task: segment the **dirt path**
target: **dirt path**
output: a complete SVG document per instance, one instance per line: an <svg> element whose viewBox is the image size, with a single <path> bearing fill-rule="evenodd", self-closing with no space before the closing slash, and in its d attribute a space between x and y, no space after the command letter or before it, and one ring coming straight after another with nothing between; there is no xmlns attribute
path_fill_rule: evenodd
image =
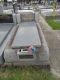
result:
<svg viewBox="0 0 60 80"><path fill-rule="evenodd" d="M40 16L40 20L39 21L41 25L42 30L44 34L46 40L49 48L50 58L50 62L51 68L53 72L54 73L58 74L60 77L60 36L59 38L60 30L59 32L57 31L52 30L48 25L43 18L43 17Z"/></svg>

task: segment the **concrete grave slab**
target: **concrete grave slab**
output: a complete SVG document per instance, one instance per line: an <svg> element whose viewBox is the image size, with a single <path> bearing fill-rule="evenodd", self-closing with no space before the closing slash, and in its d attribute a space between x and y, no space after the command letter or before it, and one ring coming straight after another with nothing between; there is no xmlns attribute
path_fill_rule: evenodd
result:
<svg viewBox="0 0 60 80"><path fill-rule="evenodd" d="M1 45L2 44L4 40L7 36L10 30L12 29L13 25L12 23L4 23L0 24L0 47Z"/></svg>
<svg viewBox="0 0 60 80"><path fill-rule="evenodd" d="M41 46L41 42L39 36L37 29L36 24L35 22L22 22L19 26L18 30L14 39L13 43L12 44L12 48L16 48L23 47L31 46L31 45L40 47Z"/></svg>

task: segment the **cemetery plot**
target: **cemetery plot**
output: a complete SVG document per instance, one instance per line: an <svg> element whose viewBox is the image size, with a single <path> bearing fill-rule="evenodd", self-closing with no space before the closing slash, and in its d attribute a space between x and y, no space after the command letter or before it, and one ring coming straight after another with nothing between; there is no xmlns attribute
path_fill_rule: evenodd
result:
<svg viewBox="0 0 60 80"><path fill-rule="evenodd" d="M0 47L1 45L5 39L12 28L13 26L13 24L9 23L2 23L4 24L0 24Z"/></svg>

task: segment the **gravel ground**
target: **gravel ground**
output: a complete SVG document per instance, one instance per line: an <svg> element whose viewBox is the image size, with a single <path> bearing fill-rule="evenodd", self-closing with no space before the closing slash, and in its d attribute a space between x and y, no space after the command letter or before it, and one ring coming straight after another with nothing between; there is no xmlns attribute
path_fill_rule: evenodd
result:
<svg viewBox="0 0 60 80"><path fill-rule="evenodd" d="M59 41L60 39L60 30L55 30L55 31L57 34Z"/></svg>
<svg viewBox="0 0 60 80"><path fill-rule="evenodd" d="M56 31L56 30L55 31L50 28L43 18L43 17L41 17L41 15L40 15L40 19L39 21L41 25L42 31L43 31L46 40L49 48L49 53L50 53L50 65L51 65L51 68L53 71L54 74L56 73L56 75L60 76L60 35L59 35L60 34L60 31ZM59 37L58 37L59 36Z"/></svg>

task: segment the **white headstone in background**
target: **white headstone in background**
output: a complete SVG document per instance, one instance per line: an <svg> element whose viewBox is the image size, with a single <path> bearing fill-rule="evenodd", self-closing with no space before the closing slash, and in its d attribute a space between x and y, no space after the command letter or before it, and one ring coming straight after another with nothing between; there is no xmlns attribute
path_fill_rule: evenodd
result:
<svg viewBox="0 0 60 80"><path fill-rule="evenodd" d="M17 16L17 22L19 25L21 21L20 14L16 14Z"/></svg>
<svg viewBox="0 0 60 80"><path fill-rule="evenodd" d="M13 21L16 25L17 21L16 14L14 12L13 14Z"/></svg>
<svg viewBox="0 0 60 80"><path fill-rule="evenodd" d="M3 12L3 6L4 5L0 4L0 14L4 13Z"/></svg>

